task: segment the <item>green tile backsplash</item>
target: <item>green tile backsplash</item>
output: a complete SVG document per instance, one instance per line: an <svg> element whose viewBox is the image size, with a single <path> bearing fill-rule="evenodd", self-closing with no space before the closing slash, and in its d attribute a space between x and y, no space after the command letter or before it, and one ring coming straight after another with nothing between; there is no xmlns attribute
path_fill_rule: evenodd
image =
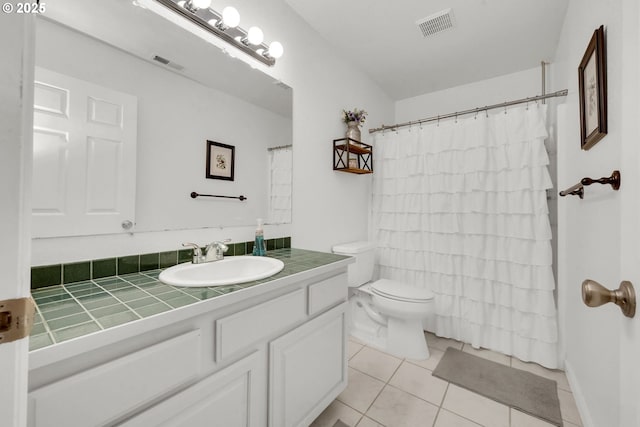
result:
<svg viewBox="0 0 640 427"><path fill-rule="evenodd" d="M92 261L92 278L99 278L113 276L117 275L117 262L116 258L110 258L108 259L100 259Z"/></svg>
<svg viewBox="0 0 640 427"><path fill-rule="evenodd" d="M138 271L142 271L153 270L159 268L159 253L153 253L151 254L144 254L140 255L140 270Z"/></svg>
<svg viewBox="0 0 640 427"><path fill-rule="evenodd" d="M45 266L32 267L31 272L31 288L36 288L55 285L58 285L62 283L62 265L51 265Z"/></svg>
<svg viewBox="0 0 640 427"><path fill-rule="evenodd" d="M192 261L192 249L182 249L177 251L170 251L93 260L65 264L31 267L31 288L35 289L57 285L111 277L170 267L177 264ZM234 256L251 254L253 249L253 241L230 244L226 256ZM282 237L284 238L267 239L267 250L291 248L291 237ZM150 280L144 277L133 280Z"/></svg>

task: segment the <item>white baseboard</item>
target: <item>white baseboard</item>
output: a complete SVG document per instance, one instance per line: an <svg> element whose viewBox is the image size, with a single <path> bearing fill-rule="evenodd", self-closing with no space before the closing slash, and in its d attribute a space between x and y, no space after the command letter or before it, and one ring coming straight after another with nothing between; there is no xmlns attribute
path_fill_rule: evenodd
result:
<svg viewBox="0 0 640 427"><path fill-rule="evenodd" d="M594 423L587 403L577 378L575 375L571 364L565 359L564 363L565 371L578 411L581 418L583 427L597 427Z"/></svg>

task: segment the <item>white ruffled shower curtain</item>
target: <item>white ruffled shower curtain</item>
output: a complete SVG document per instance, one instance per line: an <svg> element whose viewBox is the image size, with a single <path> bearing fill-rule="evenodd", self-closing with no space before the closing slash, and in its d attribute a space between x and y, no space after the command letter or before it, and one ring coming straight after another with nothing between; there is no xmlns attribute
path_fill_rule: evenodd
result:
<svg viewBox="0 0 640 427"><path fill-rule="evenodd" d="M551 231L545 190L552 187L547 168L549 160L543 141L547 136L546 105L513 108L496 114L483 114L376 134L374 144L374 162L372 210L372 234L377 246L377 260L381 277L431 289L435 295L435 314L426 328L438 335L463 341L478 347L492 349L552 368L558 368L557 342L558 334L552 267Z"/></svg>
<svg viewBox="0 0 640 427"><path fill-rule="evenodd" d="M274 224L291 223L291 209L292 201L291 197L292 191L292 147L273 148L268 152L269 162L269 203L268 223Z"/></svg>

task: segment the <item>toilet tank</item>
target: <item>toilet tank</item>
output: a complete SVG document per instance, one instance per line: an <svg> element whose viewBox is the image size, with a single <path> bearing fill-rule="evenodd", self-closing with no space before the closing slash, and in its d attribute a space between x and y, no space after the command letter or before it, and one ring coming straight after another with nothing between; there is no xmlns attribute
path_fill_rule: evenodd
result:
<svg viewBox="0 0 640 427"><path fill-rule="evenodd" d="M348 283L349 287L358 287L372 280L375 260L375 247L374 243L366 241L356 241L333 246L332 251L337 254L351 256L355 258L356 262L348 266Z"/></svg>

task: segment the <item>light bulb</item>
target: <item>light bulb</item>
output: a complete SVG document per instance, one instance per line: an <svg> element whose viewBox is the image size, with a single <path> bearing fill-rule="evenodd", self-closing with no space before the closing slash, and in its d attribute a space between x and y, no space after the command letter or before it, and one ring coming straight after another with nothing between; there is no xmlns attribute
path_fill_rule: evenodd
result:
<svg viewBox="0 0 640 427"><path fill-rule="evenodd" d="M267 55L275 59L276 59L280 58L283 54L283 47L281 43L277 41L273 41L269 46L269 48L267 52Z"/></svg>
<svg viewBox="0 0 640 427"><path fill-rule="evenodd" d="M184 0L182 0L178 2L178 6L179 6L184 8L186 3L186 1Z"/></svg>
<svg viewBox="0 0 640 427"><path fill-rule="evenodd" d="M249 28L247 35L247 39L250 44L255 45L259 45L263 42L264 36L262 30L259 28L254 26Z"/></svg>
<svg viewBox="0 0 640 427"><path fill-rule="evenodd" d="M240 16L237 10L230 6L228 6L223 9L222 14L222 22L225 26L230 28L234 28L238 26L240 21Z"/></svg>
<svg viewBox="0 0 640 427"><path fill-rule="evenodd" d="M204 9L209 8L209 7L211 4L211 0L191 0L192 6L198 9Z"/></svg>

